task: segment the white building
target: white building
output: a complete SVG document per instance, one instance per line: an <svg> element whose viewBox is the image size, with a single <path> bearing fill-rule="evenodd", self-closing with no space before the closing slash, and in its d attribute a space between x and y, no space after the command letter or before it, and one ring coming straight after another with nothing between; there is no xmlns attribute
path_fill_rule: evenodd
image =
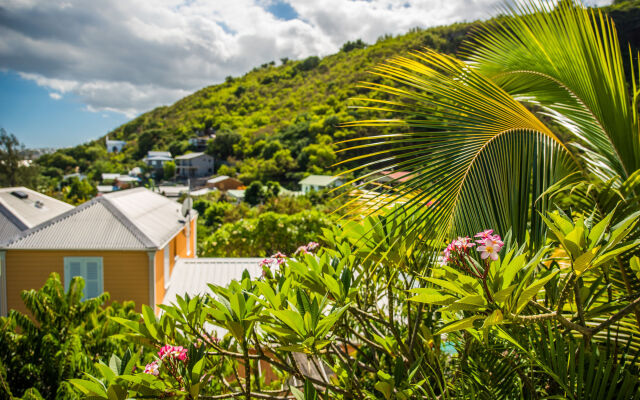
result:
<svg viewBox="0 0 640 400"><path fill-rule="evenodd" d="M109 140L108 135L106 138L106 148L108 153L117 153L121 152L123 147L125 146L127 142L126 141L114 140Z"/></svg>
<svg viewBox="0 0 640 400"><path fill-rule="evenodd" d="M309 176L300 181L299 182L302 192L306 194L312 191L317 191L329 188L336 187L342 184L342 182L339 178L335 176L321 175L309 175Z"/></svg>
<svg viewBox="0 0 640 400"><path fill-rule="evenodd" d="M143 161L150 167L155 170L161 170L166 162L173 161L173 159L170 152L164 151L149 151L147 155Z"/></svg>

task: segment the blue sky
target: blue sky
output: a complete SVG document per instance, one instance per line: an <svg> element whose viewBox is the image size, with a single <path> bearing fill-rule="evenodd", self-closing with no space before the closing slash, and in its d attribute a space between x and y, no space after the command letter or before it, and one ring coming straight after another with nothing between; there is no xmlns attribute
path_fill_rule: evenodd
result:
<svg viewBox="0 0 640 400"><path fill-rule="evenodd" d="M162 105L168 105L204 87L224 81L225 77L241 75L258 65L283 58L299 59L313 55L326 55L336 52L346 41L360 39L370 44L386 34L402 34L415 27L426 27L487 18L496 13L503 0L160 0L45 0L1 0L0 5L0 126L13 133L28 147L61 147L72 146L104 135L114 128L142 113ZM587 3L602 4L609 0L592 0Z"/></svg>
<svg viewBox="0 0 640 400"><path fill-rule="evenodd" d="M129 120L124 114L110 111L92 112L86 110L86 105L78 98L72 94L68 94L57 100L51 97L48 90L38 85L33 81L21 78L16 72L0 72L0 127L15 135L26 147L65 147L75 145L98 137Z"/></svg>

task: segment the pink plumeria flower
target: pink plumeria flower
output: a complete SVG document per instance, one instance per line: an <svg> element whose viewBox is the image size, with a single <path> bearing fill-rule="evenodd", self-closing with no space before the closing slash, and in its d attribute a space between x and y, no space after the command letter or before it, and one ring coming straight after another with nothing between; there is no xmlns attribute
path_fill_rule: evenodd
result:
<svg viewBox="0 0 640 400"><path fill-rule="evenodd" d="M187 350L181 346L164 345L158 353L159 357L163 359L168 356L169 357L176 358L181 361L185 361L187 357Z"/></svg>
<svg viewBox="0 0 640 400"><path fill-rule="evenodd" d="M491 236L492 233L494 232L493 229L487 229L489 230L485 230L482 232L478 233L473 237L478 237L482 239L485 239Z"/></svg>
<svg viewBox="0 0 640 400"><path fill-rule="evenodd" d="M312 242L314 241L310 242L306 246L308 250L312 251L319 247L319 244L316 242Z"/></svg>
<svg viewBox="0 0 640 400"><path fill-rule="evenodd" d="M279 265L284 263L286 260L286 255L280 252L277 252L277 253L271 256L271 258L275 259L275 260Z"/></svg>
<svg viewBox="0 0 640 400"><path fill-rule="evenodd" d="M487 241L484 246L479 246L477 249L478 252L481 252L481 258L484 260L490 257L491 259L495 261L499 259L498 252L499 252L501 248L494 243L490 241Z"/></svg>
<svg viewBox="0 0 640 400"><path fill-rule="evenodd" d="M311 254L311 252L309 250L308 246L301 246L296 250L295 254Z"/></svg>
<svg viewBox="0 0 640 400"><path fill-rule="evenodd" d="M156 376L160 375L159 374L159 367L156 360L151 363L146 365L145 368L144 373Z"/></svg>
<svg viewBox="0 0 640 400"><path fill-rule="evenodd" d="M263 267L270 267L272 263L276 262L275 261L274 259L270 258L265 258L260 262L260 266Z"/></svg>

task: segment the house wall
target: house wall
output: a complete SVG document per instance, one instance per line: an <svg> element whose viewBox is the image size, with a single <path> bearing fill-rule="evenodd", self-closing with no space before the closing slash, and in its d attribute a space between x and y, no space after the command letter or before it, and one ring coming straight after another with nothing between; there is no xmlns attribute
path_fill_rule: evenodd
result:
<svg viewBox="0 0 640 400"><path fill-rule="evenodd" d="M196 177L202 177L211 175L213 171L214 158L206 154L204 154L198 157L189 159L176 159L177 175L183 178Z"/></svg>
<svg viewBox="0 0 640 400"><path fill-rule="evenodd" d="M196 222L197 218L193 218L190 223L191 227L189 242L187 242L186 227L179 232L172 240L168 242L169 249L170 273L172 273L175 265L176 257L185 258L191 258L195 257L195 238L194 231L197 227ZM155 267L155 304L161 304L164 298L166 292L164 276L164 251L165 247L156 252L154 261ZM156 311L159 309L156 306Z"/></svg>
<svg viewBox="0 0 640 400"><path fill-rule="evenodd" d="M23 312L27 311L19 294L24 290L37 289L42 287L52 272L57 272L64 282L64 257L103 257L103 276L104 290L110 293L112 300L120 301L133 300L136 304L136 309L141 310L141 305L149 302L149 264L147 252L141 251L87 251L65 250L6 250L6 269L7 303L8 309L15 309Z"/></svg>

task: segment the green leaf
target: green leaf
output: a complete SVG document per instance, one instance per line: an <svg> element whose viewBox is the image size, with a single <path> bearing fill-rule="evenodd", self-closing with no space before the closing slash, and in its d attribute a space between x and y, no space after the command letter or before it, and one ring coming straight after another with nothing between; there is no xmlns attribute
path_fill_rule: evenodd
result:
<svg viewBox="0 0 640 400"><path fill-rule="evenodd" d="M503 313L499 310L494 310L491 315L485 319L484 323L482 327L485 328L501 323L503 320Z"/></svg>
<svg viewBox="0 0 640 400"><path fill-rule="evenodd" d="M576 276L580 276L590 265L591 261L593 260L599 249L599 245L598 247L592 249L584 253L577 258L573 263L573 268L576 274Z"/></svg>
<svg viewBox="0 0 640 400"><path fill-rule="evenodd" d="M107 391L107 395L109 400L125 400L127 397L127 390L123 387L120 385L110 385Z"/></svg>
<svg viewBox="0 0 640 400"><path fill-rule="evenodd" d="M156 321L155 313L153 311L149 306L143 304L142 310L144 318L144 323L149 333L153 339L158 340L158 332L155 325Z"/></svg>
<svg viewBox="0 0 640 400"><path fill-rule="evenodd" d="M640 258L637 256L635 256L631 258L630 262L630 266L632 270L636 275L638 278L639 280L640 278Z"/></svg>
<svg viewBox="0 0 640 400"><path fill-rule="evenodd" d="M375 389L382 393L385 399L390 399L392 395L393 391L393 387L391 383L387 382L379 381L374 385Z"/></svg>
<svg viewBox="0 0 640 400"><path fill-rule="evenodd" d="M418 288L410 291L418 294L408 299L410 301L412 301L430 304L445 305L450 304L459 298L453 296L449 294L444 294L435 289L431 288Z"/></svg>
<svg viewBox="0 0 640 400"><path fill-rule="evenodd" d="M448 324L438 331L436 334L440 334L452 332L470 328L474 327L473 326L473 322L483 317L479 315L475 316L469 317L461 320L452 322L453 323Z"/></svg>
<svg viewBox="0 0 640 400"><path fill-rule="evenodd" d="M269 310L269 312L279 320L290 328L302 337L306 336L304 328L304 322L302 318L299 313L293 310Z"/></svg>
<svg viewBox="0 0 640 400"><path fill-rule="evenodd" d="M536 281L525 289L520 295L516 307L516 314L520 313L520 312L527 304L539 291L544 285L556 275L559 271L556 270L543 278Z"/></svg>
<svg viewBox="0 0 640 400"><path fill-rule="evenodd" d="M101 385L93 381L78 379L71 379L68 381L72 384L85 394L88 395L93 395L98 396L105 399L108 399L107 393L103 385Z"/></svg>
<svg viewBox="0 0 640 400"><path fill-rule="evenodd" d="M599 222L592 228L588 236L588 240L590 245L594 245L600 241L604 235L606 229L609 225L612 218L615 212L615 210L609 213Z"/></svg>

